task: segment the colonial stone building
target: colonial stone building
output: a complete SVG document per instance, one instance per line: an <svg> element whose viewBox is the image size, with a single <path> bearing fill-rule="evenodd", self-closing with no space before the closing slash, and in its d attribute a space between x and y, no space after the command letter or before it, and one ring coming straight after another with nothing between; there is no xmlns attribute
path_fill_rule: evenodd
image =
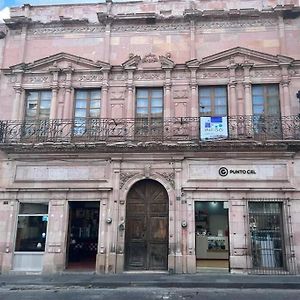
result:
<svg viewBox="0 0 300 300"><path fill-rule="evenodd" d="M298 0L263 0L136 1L118 3L108 0L100 4L37 6L25 5L11 10L11 17L0 27L0 108L0 269L1 273L18 272L56 273L71 270L89 270L101 273L154 270L176 273L192 273L207 270L251 273L300 274L300 107L300 8Z"/></svg>

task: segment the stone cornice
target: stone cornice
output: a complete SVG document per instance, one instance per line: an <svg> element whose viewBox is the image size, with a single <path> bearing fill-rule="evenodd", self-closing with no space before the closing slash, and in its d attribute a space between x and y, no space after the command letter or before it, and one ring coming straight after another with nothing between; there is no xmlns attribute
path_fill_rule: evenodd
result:
<svg viewBox="0 0 300 300"><path fill-rule="evenodd" d="M198 30L204 29L233 28L239 29L248 27L273 26L277 25L279 15L285 18L296 18L300 16L300 8L285 5L263 10L249 9L214 10L202 11L194 9L189 9L185 10L183 15L177 15L165 16L152 13L119 14L113 15L105 13L98 13L98 19L99 23L91 23L86 19L75 19L63 17L57 20L46 23L42 23L39 21L33 21L29 18L24 16L16 16L5 20L6 26L10 29L15 31L25 25L28 27L28 34L33 35L52 35L81 33L85 34L90 33L104 32L107 24L111 25L110 30L114 32L129 32L166 31L189 30L191 27L190 20L194 21L195 25Z"/></svg>

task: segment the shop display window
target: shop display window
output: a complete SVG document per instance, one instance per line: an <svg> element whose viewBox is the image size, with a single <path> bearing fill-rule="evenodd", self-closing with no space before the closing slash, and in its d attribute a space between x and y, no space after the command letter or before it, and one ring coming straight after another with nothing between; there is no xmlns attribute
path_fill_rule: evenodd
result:
<svg viewBox="0 0 300 300"><path fill-rule="evenodd" d="M48 214L48 203L20 203L20 207L19 211L17 229L15 251L40 252L45 251L46 236L47 232Z"/></svg>

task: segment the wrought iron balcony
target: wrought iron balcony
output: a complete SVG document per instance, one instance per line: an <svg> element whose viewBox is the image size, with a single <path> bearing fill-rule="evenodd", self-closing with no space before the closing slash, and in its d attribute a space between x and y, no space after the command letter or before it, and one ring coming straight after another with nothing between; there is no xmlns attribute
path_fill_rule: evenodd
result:
<svg viewBox="0 0 300 300"><path fill-rule="evenodd" d="M201 117L186 117L162 119L85 119L67 120L55 119L49 120L27 121L0 121L0 145L27 143L31 144L52 142L56 143L63 142L71 143L86 142L125 142L129 141L134 142L180 142L189 141L200 144L209 140L227 140L231 141L238 140L269 141L300 140L300 119L298 115L285 117L273 116L233 116L227 117L226 126L226 136L215 136L210 139L202 139L203 124L201 130Z"/></svg>

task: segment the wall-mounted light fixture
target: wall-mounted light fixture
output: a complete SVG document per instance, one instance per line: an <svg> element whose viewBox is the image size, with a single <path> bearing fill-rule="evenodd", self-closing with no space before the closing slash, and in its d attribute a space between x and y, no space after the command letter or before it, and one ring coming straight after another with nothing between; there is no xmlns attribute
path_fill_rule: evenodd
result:
<svg viewBox="0 0 300 300"><path fill-rule="evenodd" d="M106 222L107 224L111 224L112 223L112 219L113 218L110 217L106 218Z"/></svg>

